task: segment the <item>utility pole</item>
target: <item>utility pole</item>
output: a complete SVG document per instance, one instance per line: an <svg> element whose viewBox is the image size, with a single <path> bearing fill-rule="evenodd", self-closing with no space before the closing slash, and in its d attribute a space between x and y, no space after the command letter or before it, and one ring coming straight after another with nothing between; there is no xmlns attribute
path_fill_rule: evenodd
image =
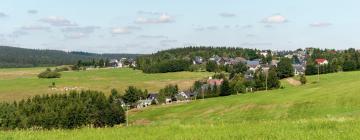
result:
<svg viewBox="0 0 360 140"><path fill-rule="evenodd" d="M265 82L266 86L266 93L268 90L268 72L265 72L266 80L266 84Z"/></svg>
<svg viewBox="0 0 360 140"><path fill-rule="evenodd" d="M318 63L318 84L320 81L320 65Z"/></svg>
<svg viewBox="0 0 360 140"><path fill-rule="evenodd" d="M129 120L127 119L129 119L128 114L128 106L126 106L126 125L128 128L128 124Z"/></svg>

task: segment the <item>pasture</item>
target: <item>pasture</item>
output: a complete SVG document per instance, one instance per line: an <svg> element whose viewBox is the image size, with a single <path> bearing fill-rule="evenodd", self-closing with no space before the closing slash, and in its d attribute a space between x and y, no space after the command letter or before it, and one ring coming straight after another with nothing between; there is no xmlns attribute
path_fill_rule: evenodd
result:
<svg viewBox="0 0 360 140"><path fill-rule="evenodd" d="M293 139L303 140L322 139L326 140L335 139L357 139L360 135L360 72L348 72L344 73L339 73L322 75L319 83L316 83L317 79L315 75L308 77L308 84L301 86L293 86L283 81L284 89L252 93L200 100L187 103L157 106L153 106L148 108L137 110L132 110L129 117L130 123L130 127L120 126L112 128L92 129L94 128L84 128L73 130L52 130L48 131L44 130L39 131L31 130L4 131L0 132L0 138L5 139L71 139L75 140L88 139L124 139L128 140L145 139L180 139L220 139Z"/></svg>
<svg viewBox="0 0 360 140"><path fill-rule="evenodd" d="M158 90L164 87L168 84L178 84L181 89L189 88L195 80L205 78L212 75L212 73L202 72L181 72L171 73L149 74L145 74L138 70L133 70L129 68L113 69L99 69L83 71L74 71L62 72L62 77L58 79L39 79L36 75L47 68L16 68L14 69L0 69L0 101L10 101L24 99L36 95L43 94L62 93L71 90L87 90L87 89L103 91L105 93L109 93L112 88L114 88L122 92L129 86L135 86L139 88L146 89L150 92L158 92ZM56 87L54 88L49 88L55 81Z"/></svg>

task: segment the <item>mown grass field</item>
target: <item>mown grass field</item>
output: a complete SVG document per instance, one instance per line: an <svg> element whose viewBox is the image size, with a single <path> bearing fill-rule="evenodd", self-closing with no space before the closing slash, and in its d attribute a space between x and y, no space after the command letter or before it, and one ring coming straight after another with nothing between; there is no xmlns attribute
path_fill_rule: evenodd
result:
<svg viewBox="0 0 360 140"><path fill-rule="evenodd" d="M158 74L145 74L140 71L127 68L119 69L101 69L84 71L74 72L75 71L67 72L62 72L62 77L58 79L39 79L36 75L47 68L17 68L15 69L0 69L0 101L12 101L27 98L35 95L42 94L60 93L65 92L65 89L74 89L78 90L85 89L98 90L109 93L112 88L118 89L121 93L130 85L144 89L148 89L149 92L157 92L159 89L164 87L168 84L178 84L180 88L184 89L190 87L195 80L205 78L213 74L204 72L182 72ZM53 81L56 83L56 89L49 88Z"/></svg>
<svg viewBox="0 0 360 140"><path fill-rule="evenodd" d="M127 127L123 126L118 126L114 128L106 128L100 129L86 128L71 130L33 131L29 130L5 131L0 132L0 139L70 139L74 140L99 139L124 139L128 140L149 139L161 139L165 140L172 139L191 139L195 140L202 139L278 139L305 140L324 139L324 140L341 139L351 140L352 139L359 139L360 135L360 72L348 72L346 73L341 73L322 75L320 83L312 83L317 80L316 76L308 77L309 84L302 86L292 86L286 83L282 83L287 88L272 91L252 93L247 94L193 101L189 103L160 106L155 106L140 110L133 110L130 114L130 122L131 126Z"/></svg>

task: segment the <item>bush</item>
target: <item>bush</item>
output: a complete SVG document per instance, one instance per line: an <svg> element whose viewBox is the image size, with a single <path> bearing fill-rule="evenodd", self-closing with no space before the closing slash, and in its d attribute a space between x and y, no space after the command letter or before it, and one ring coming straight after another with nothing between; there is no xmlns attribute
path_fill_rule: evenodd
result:
<svg viewBox="0 0 360 140"><path fill-rule="evenodd" d="M300 80L301 84L303 84L303 85L307 83L307 80L305 75L301 75Z"/></svg>
<svg viewBox="0 0 360 140"><path fill-rule="evenodd" d="M61 76L61 74L59 72L55 71L50 71L52 70L48 68L46 71L42 72L39 74L38 73L38 78L60 78Z"/></svg>

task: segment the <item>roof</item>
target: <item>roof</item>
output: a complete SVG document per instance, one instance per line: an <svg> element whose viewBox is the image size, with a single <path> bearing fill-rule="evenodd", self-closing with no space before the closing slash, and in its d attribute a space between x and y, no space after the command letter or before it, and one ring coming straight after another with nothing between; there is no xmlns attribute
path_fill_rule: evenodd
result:
<svg viewBox="0 0 360 140"><path fill-rule="evenodd" d="M316 59L315 61L319 64L323 63L328 60L325 59Z"/></svg>
<svg viewBox="0 0 360 140"><path fill-rule="evenodd" d="M207 82L208 84L213 85L221 85L223 81L223 79L209 79Z"/></svg>
<svg viewBox="0 0 360 140"><path fill-rule="evenodd" d="M112 59L108 62L111 63L118 63L118 60L116 59Z"/></svg>
<svg viewBox="0 0 360 140"><path fill-rule="evenodd" d="M254 68L258 66L259 64L260 66L260 61L254 60L250 61L247 61L247 65Z"/></svg>
<svg viewBox="0 0 360 140"><path fill-rule="evenodd" d="M158 94L156 93L149 93L147 97L149 99L154 99L158 97Z"/></svg>
<svg viewBox="0 0 360 140"><path fill-rule="evenodd" d="M300 72L304 72L305 70L304 66L300 65L293 65L293 67L296 71Z"/></svg>

